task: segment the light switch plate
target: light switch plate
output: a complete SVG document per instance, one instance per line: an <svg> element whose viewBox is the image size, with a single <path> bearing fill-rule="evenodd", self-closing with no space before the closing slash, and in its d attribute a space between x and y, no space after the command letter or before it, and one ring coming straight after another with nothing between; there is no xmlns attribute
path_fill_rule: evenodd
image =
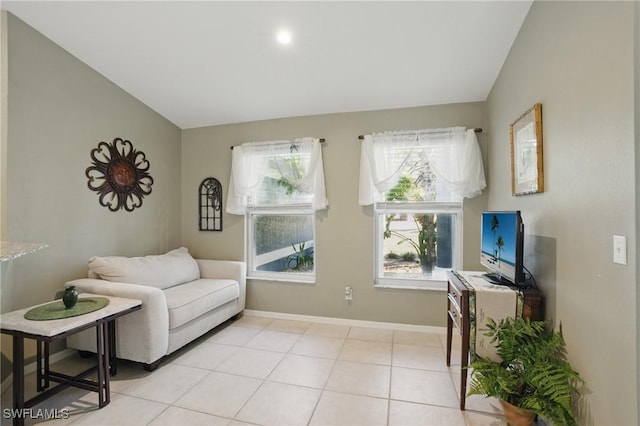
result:
<svg viewBox="0 0 640 426"><path fill-rule="evenodd" d="M623 265L627 265L627 250L626 237L622 236L614 235L613 238L613 259L614 263Z"/></svg>

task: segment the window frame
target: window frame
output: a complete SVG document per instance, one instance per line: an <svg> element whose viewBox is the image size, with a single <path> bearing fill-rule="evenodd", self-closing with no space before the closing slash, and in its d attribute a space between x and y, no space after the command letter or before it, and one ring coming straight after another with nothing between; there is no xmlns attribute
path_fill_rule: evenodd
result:
<svg viewBox="0 0 640 426"><path fill-rule="evenodd" d="M463 257L463 202L451 202L395 201L391 202L380 202L374 203L374 266L374 288L385 288L421 290L447 290L447 280L438 278L413 279L393 277L384 277L384 239L383 234L384 226L384 215L391 213L412 214L450 214L454 215L453 260L452 270L456 270L462 265Z"/></svg>
<svg viewBox="0 0 640 426"><path fill-rule="evenodd" d="M244 218L245 226L245 257L247 265L247 279L307 284L315 284L316 280L317 261L316 252L316 212L312 209L310 204L292 204L288 205L283 205L271 206L259 205L247 207ZM275 216L292 215L307 215L311 217L313 226L313 249L314 265L313 272L286 272L258 271L256 267L254 219L258 215L262 216L269 215Z"/></svg>

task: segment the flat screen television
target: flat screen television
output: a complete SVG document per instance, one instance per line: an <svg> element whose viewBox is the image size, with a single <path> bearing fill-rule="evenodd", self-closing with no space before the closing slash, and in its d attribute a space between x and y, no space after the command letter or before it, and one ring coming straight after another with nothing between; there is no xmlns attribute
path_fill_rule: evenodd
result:
<svg viewBox="0 0 640 426"><path fill-rule="evenodd" d="M524 286L523 251L524 227L521 217L520 211L488 211L481 214L481 264L489 270L485 277L488 281L498 284Z"/></svg>

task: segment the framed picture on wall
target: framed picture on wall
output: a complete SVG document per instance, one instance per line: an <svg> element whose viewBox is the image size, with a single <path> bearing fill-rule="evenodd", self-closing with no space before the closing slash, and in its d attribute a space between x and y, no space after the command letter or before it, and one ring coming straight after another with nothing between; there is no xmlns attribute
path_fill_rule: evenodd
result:
<svg viewBox="0 0 640 426"><path fill-rule="evenodd" d="M537 103L523 114L514 122L510 126L511 171L512 181L512 196L544 192L543 167L543 149L541 104Z"/></svg>

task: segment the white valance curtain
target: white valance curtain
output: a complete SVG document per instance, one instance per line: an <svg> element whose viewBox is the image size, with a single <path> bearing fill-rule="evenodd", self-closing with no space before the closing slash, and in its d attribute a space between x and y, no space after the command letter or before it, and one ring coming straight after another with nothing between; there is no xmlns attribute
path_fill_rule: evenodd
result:
<svg viewBox="0 0 640 426"><path fill-rule="evenodd" d="M290 141L275 141L247 143L234 147L232 154L232 164L226 211L231 214L244 215L247 206L257 202L259 193L267 176L274 181L285 182L290 189L288 200L282 201L274 201L273 204L310 204L313 210L325 209L328 204L326 197L322 152L319 138L304 137Z"/></svg>
<svg viewBox="0 0 640 426"><path fill-rule="evenodd" d="M359 185L359 205L368 205L384 201L383 194L397 185L402 174L403 168L411 155L417 153L428 162L429 170L436 175L438 180L457 200L478 196L486 186L482 159L475 131L461 127L395 132L365 135L361 148L360 178Z"/></svg>

